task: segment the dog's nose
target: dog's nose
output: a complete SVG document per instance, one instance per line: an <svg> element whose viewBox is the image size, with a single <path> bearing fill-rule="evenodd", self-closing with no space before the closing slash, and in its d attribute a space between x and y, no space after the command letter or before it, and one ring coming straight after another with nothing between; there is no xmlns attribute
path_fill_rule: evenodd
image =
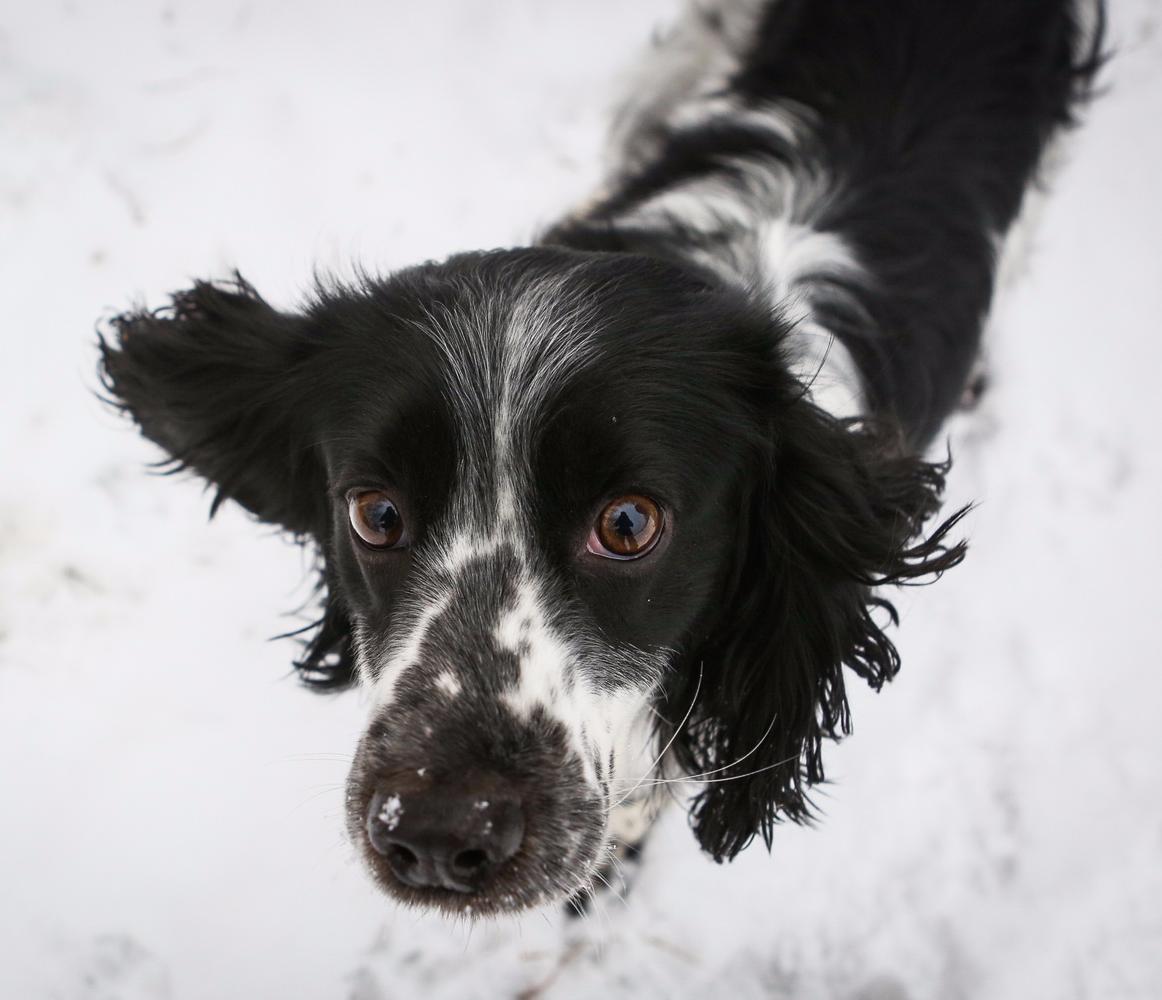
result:
<svg viewBox="0 0 1162 1000"><path fill-rule="evenodd" d="M461 782L454 786L436 786L420 791L395 790L389 782L378 788L371 801L366 823L371 846L387 861L397 878L407 885L419 888L443 888L465 893L475 892L488 875L517 853L524 833L524 818L518 797L498 780L490 776L486 780Z"/></svg>

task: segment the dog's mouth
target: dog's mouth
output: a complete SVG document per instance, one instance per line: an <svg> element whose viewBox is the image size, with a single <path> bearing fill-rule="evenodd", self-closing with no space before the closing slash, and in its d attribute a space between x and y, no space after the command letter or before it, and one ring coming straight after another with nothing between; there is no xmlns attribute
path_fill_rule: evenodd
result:
<svg viewBox="0 0 1162 1000"><path fill-rule="evenodd" d="M437 753L417 754L374 738L370 732L359 748L348 782L347 832L377 885L392 897L415 907L472 917L515 912L573 898L587 892L598 868L606 838L607 797L587 782L580 760L556 740L527 742L520 753L467 754L461 767L447 760L432 762ZM455 741L434 740L431 745L448 749Z"/></svg>

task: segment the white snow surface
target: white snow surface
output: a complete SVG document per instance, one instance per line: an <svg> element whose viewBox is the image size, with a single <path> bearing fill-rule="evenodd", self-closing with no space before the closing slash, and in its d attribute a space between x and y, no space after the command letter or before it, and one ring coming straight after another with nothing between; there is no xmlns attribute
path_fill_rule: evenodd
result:
<svg viewBox="0 0 1162 1000"><path fill-rule="evenodd" d="M673 0L387 2L50 0L6 7L0 26L0 994L13 1000L190 998L755 997L862 1000L1162 997L1162 660L1157 647L1162 547L1162 454L1157 416L1162 305L1162 6L1155 0L1114 0L1108 88L1068 147L1023 280L998 306L989 347L993 384L980 409L952 422L950 504L974 500L969 560L936 587L902 594L902 675L878 697L851 683L856 735L830 751L824 820L816 830L789 828L727 867L701 857L677 809L663 820L628 903L610 900L580 923L552 912L491 923L451 923L400 909L374 891L342 834L342 782L365 710L358 696L314 697L288 674L292 643L266 641L308 595L305 554L232 508L206 526L207 497L198 482L147 476L159 453L95 400L95 320L237 266L274 303L293 307L318 267L348 275L354 261L381 271L464 249L521 243L597 183L602 132L618 80Z"/></svg>

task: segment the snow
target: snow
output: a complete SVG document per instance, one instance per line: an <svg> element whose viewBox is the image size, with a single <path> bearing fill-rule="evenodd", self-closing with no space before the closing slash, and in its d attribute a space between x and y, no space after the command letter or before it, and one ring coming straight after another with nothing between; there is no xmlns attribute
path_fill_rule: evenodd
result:
<svg viewBox="0 0 1162 1000"><path fill-rule="evenodd" d="M399 795L394 795L389 797L384 801L378 816L379 820L384 824L389 831L394 830L398 825L403 812L401 801Z"/></svg>
<svg viewBox="0 0 1162 1000"><path fill-rule="evenodd" d="M1157 997L1162 987L1162 673L1156 639L1162 545L1162 449L1157 442L1162 205L1162 6L1155 0L1119 0L1111 13L1118 60L1054 184L1026 276L998 308L990 347L991 385L980 409L953 422L951 503L975 500L970 559L935 588L903 594L902 676L879 697L852 685L856 736L830 752L825 821L816 830L780 829L771 857L756 849L724 868L700 856L677 809L664 817L627 904L608 899L584 922L550 914L471 925L403 911L377 894L343 838L343 781L364 712L358 696L312 697L288 675L292 645L265 639L296 624L282 616L309 596L305 555L233 509L206 527L207 498L198 484L144 474L157 453L93 398L96 318L237 265L275 303L293 306L318 266L346 274L355 260L383 270L461 249L518 243L593 188L612 85L672 0L399 4L256 0L98 4L49 0L16 8L0 27L0 429L0 997L140 1000L251 997L778 997L874 1000Z"/></svg>

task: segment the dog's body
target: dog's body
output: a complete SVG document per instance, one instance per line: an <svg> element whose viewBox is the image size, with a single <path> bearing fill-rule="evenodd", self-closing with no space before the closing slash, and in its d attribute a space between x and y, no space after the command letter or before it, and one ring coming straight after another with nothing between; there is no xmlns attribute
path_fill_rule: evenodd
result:
<svg viewBox="0 0 1162 1000"><path fill-rule="evenodd" d="M371 689L372 715L351 771L349 829L381 886L409 901L477 914L537 904L585 888L611 847L611 814L640 803L662 773L697 774L705 781L690 813L701 846L723 860L783 819L808 817L807 786L822 779L821 742L849 730L843 666L878 687L899 669L885 626L895 615L877 587L936 576L963 557L947 536L959 513L923 537L923 524L937 509L945 469L919 456L965 389L993 286L996 256L1049 139L1089 88L1101 31L1084 32L1072 2L783 0L692 9L664 44L618 120L609 189L527 249L461 255L352 288L324 289L304 315L276 313L247 286L197 285L162 312L123 315L103 356L108 386L151 438L260 518L317 541L325 562L326 611L301 667L307 680L326 688L359 679Z"/></svg>

